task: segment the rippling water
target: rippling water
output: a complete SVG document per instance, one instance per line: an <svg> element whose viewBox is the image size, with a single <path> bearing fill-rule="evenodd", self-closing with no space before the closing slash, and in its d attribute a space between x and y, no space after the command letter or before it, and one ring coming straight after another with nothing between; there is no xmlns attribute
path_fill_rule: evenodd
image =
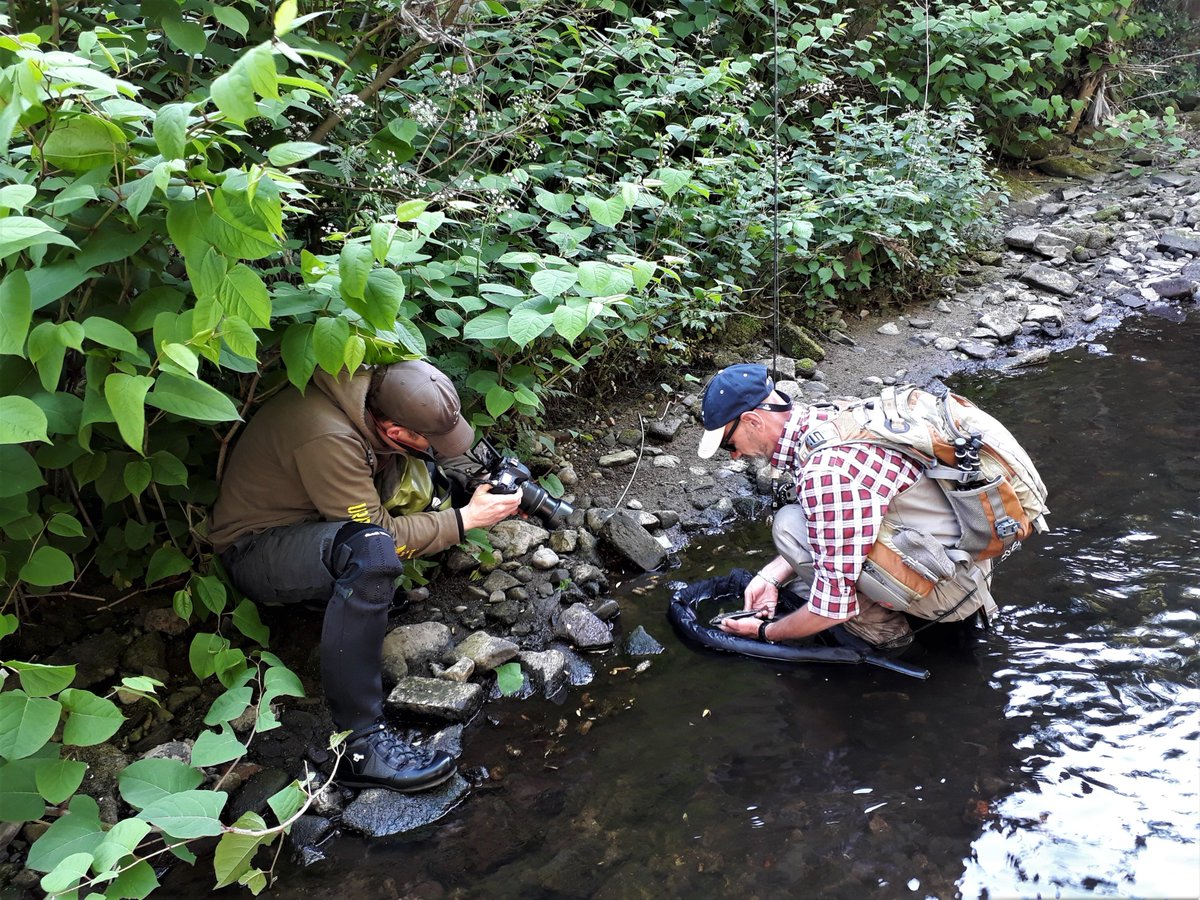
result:
<svg viewBox="0 0 1200 900"><path fill-rule="evenodd" d="M537 701L496 703L468 733L465 763L488 766L495 778L438 826L399 842L336 841L322 865L284 873L284 896L641 897L681 896L947 897L1200 897L1200 694L1197 687L1197 602L1200 598L1200 366L1193 360L1200 327L1149 320L1110 340L1111 348L1082 348L1018 379L979 378L957 386L1008 423L1030 449L1050 487L1053 531L1004 563L996 579L1003 616L990 633L947 636L923 660L934 676L924 683L866 666L783 668L681 646L665 622L666 577L636 579L618 588L625 632L642 624L668 648L644 673L619 653L594 659L603 674L558 705ZM759 526L696 542L668 578L694 579L759 560L770 537Z"/></svg>

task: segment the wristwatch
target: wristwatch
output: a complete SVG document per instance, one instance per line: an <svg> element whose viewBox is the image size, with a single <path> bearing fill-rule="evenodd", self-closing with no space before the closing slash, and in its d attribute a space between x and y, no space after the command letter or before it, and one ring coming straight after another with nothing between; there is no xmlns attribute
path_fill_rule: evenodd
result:
<svg viewBox="0 0 1200 900"><path fill-rule="evenodd" d="M770 624L770 620L764 620L761 621L758 631L758 640L765 642L772 643L766 634L767 626Z"/></svg>

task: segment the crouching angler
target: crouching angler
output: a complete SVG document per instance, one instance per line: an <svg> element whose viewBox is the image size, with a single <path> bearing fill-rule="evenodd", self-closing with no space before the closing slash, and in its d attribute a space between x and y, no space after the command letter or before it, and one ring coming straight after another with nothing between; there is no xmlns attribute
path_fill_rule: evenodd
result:
<svg viewBox="0 0 1200 900"><path fill-rule="evenodd" d="M988 617L997 610L989 588L993 562L1034 531L1044 531L1045 488L1027 455L1001 424L965 399L949 393L935 394L910 387L889 388L878 398L808 405L796 404L776 389L764 365L738 364L719 371L706 387L702 401L704 433L697 453L706 459L722 448L732 456L764 459L794 478L795 500L777 510L771 529L777 556L761 569L745 590L744 607L759 616L722 621L724 631L771 642L802 639L839 624L880 649L903 649L914 634L908 616L934 621L957 621L979 612ZM785 585L808 601L798 609L775 620L780 587Z"/></svg>
<svg viewBox="0 0 1200 900"><path fill-rule="evenodd" d="M381 658L389 609L405 560L437 553L462 541L467 530L492 525L516 513L521 494L494 494L486 483L469 495L461 488L457 506L437 489L449 485L434 462L464 455L473 444L473 429L462 417L458 392L444 373L424 361L406 361L383 367L367 367L335 378L318 369L304 394L290 386L254 414L232 452L213 512L210 538L236 587L256 602L272 605L317 602L326 603L320 643L321 682L336 728L351 731L338 776L341 783L354 786L376 785L403 791L423 790L447 780L455 770L455 761L443 752L416 747L401 739L384 721Z"/></svg>

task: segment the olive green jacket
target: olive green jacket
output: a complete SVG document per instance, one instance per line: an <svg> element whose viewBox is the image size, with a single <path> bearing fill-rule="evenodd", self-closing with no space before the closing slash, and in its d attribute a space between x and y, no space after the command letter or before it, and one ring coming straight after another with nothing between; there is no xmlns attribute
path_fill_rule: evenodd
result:
<svg viewBox="0 0 1200 900"><path fill-rule="evenodd" d="M393 516L384 509L376 484L402 455L384 444L366 417L366 399L372 371L365 367L352 376L343 371L337 380L318 369L304 394L290 386L266 403L251 419L230 455L211 519L210 540L219 553L243 537L278 526L317 521L353 521L381 526L391 533L402 559L434 554L463 540L461 517L455 509Z"/></svg>

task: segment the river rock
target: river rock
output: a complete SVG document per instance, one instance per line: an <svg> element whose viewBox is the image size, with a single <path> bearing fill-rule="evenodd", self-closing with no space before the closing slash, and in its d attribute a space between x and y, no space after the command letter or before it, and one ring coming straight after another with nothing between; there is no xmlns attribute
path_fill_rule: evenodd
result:
<svg viewBox="0 0 1200 900"><path fill-rule="evenodd" d="M1021 280L1034 286L1066 296L1070 296L1075 293L1079 285L1078 279L1068 273L1053 269L1036 263L1021 274Z"/></svg>
<svg viewBox="0 0 1200 900"><path fill-rule="evenodd" d="M456 722L467 722L482 705L484 698L482 686L474 683L461 684L440 679L410 676L401 680L387 697L385 705L388 710L401 716L410 715Z"/></svg>
<svg viewBox="0 0 1200 900"><path fill-rule="evenodd" d="M496 592L504 592L519 585L520 581L514 576L504 571L497 570L490 573L485 579L482 584L482 588L490 595Z"/></svg>
<svg viewBox="0 0 1200 900"><path fill-rule="evenodd" d="M940 351L947 352L957 349L959 343L958 339L949 337L938 337L934 342L934 347Z"/></svg>
<svg viewBox="0 0 1200 900"><path fill-rule="evenodd" d="M1033 249L1039 254L1048 258L1065 258L1070 255L1074 245L1058 235L1044 231L1038 236Z"/></svg>
<svg viewBox="0 0 1200 900"><path fill-rule="evenodd" d="M462 657L449 667L442 669L435 668L434 677L458 683L467 683L474 673L475 667L474 661L467 657Z"/></svg>
<svg viewBox="0 0 1200 900"><path fill-rule="evenodd" d="M379 838L407 833L436 822L457 806L467 794L470 786L461 775L456 774L442 786L412 794L404 794L382 788L371 788L363 791L345 810L341 824L350 830L368 837Z"/></svg>
<svg viewBox="0 0 1200 900"><path fill-rule="evenodd" d="M681 461L679 457L667 454L663 454L654 458L652 465L658 468L677 468Z"/></svg>
<svg viewBox="0 0 1200 900"><path fill-rule="evenodd" d="M633 656L644 656L661 654L665 651L664 647L650 635L646 631L643 626L639 626L625 638L623 647L626 654Z"/></svg>
<svg viewBox="0 0 1200 900"><path fill-rule="evenodd" d="M536 569L544 571L552 569L559 565L560 560L559 556L552 547L544 547L537 548L530 560L530 564Z"/></svg>
<svg viewBox="0 0 1200 900"><path fill-rule="evenodd" d="M579 532L574 529L561 529L553 533L550 537L550 547L555 551L559 553L570 553L574 552L578 544L579 536Z"/></svg>
<svg viewBox="0 0 1200 900"><path fill-rule="evenodd" d="M1157 293L1159 297L1164 299L1191 298L1196 292L1197 284L1190 279L1181 277L1164 279L1151 283L1147 286Z"/></svg>
<svg viewBox="0 0 1200 900"><path fill-rule="evenodd" d="M1050 323L1056 325L1062 325L1064 321L1063 311L1059 307L1048 304L1036 304L1029 307L1023 321L1041 324Z"/></svg>
<svg viewBox="0 0 1200 900"><path fill-rule="evenodd" d="M383 645L383 670L389 677L389 681L397 681L411 672L425 672L430 662L441 658L452 645L452 637L448 626L438 622L425 622L416 624L399 626L386 635Z"/></svg>
<svg viewBox="0 0 1200 900"><path fill-rule="evenodd" d="M1096 320L1103 312L1103 305L1100 303L1096 303L1084 311L1080 316L1081 320L1085 323L1090 323Z"/></svg>
<svg viewBox="0 0 1200 900"><path fill-rule="evenodd" d="M1177 253L1186 253L1194 255L1200 255L1200 235L1195 232L1187 233L1180 231L1168 231L1159 236L1157 243L1157 249Z"/></svg>
<svg viewBox="0 0 1200 900"><path fill-rule="evenodd" d="M898 335L900 332L899 327L893 322L889 322L882 325L876 329L878 334L891 336Z"/></svg>
<svg viewBox="0 0 1200 900"><path fill-rule="evenodd" d="M1152 176L1150 180L1152 184L1176 188L1181 188L1190 185L1192 181L1191 177L1178 173L1160 173Z"/></svg>
<svg viewBox="0 0 1200 900"><path fill-rule="evenodd" d="M267 800L281 790L293 780L292 776L277 768L269 767L261 770L251 776L229 806L230 821L235 821L247 812L262 813L267 807Z"/></svg>
<svg viewBox="0 0 1200 900"><path fill-rule="evenodd" d="M531 685L548 697L553 696L567 684L567 661L563 652L554 648L544 651L522 651L518 657L523 670L528 674Z"/></svg>
<svg viewBox="0 0 1200 900"><path fill-rule="evenodd" d="M513 559L523 556L529 552L532 547L545 543L550 535L549 531L527 520L519 519L511 519L500 522L489 529L489 535L493 548L502 552L506 558Z"/></svg>
<svg viewBox="0 0 1200 900"><path fill-rule="evenodd" d="M598 465L602 468L614 468L629 465L636 462L638 458L638 454L635 450L629 449L623 450L601 456L598 460Z"/></svg>
<svg viewBox="0 0 1200 900"><path fill-rule="evenodd" d="M985 360L990 358L996 353L996 346L985 341L977 340L965 340L957 342L957 349L961 352L975 359Z"/></svg>
<svg viewBox="0 0 1200 900"><path fill-rule="evenodd" d="M452 664L465 657L471 659L477 669L481 671L491 671L497 666L514 658L520 649L511 641L493 636L483 631L475 631L454 648L444 654L443 659L448 664Z"/></svg>
<svg viewBox="0 0 1200 900"><path fill-rule="evenodd" d="M979 325L996 336L1003 343L1010 342L1021 330L1020 322L1007 316L993 313L988 313L980 318Z"/></svg>
<svg viewBox="0 0 1200 900"><path fill-rule="evenodd" d="M561 613L555 630L555 634L569 641L577 648L588 650L608 648L613 642L612 635L608 627L582 603L575 603Z"/></svg>
<svg viewBox="0 0 1200 900"><path fill-rule="evenodd" d="M1020 225L1009 230L1004 237L1005 244L1016 249L1032 249L1041 232L1040 227L1033 225Z"/></svg>
<svg viewBox="0 0 1200 900"><path fill-rule="evenodd" d="M653 420L646 425L646 436L652 440L661 443L667 443L673 440L684 423L683 419L678 416L661 420Z"/></svg>
<svg viewBox="0 0 1200 900"><path fill-rule="evenodd" d="M154 631L171 636L177 636L187 631L191 625L185 620L180 618L170 606L147 611L142 624L147 630Z"/></svg>
<svg viewBox="0 0 1200 900"><path fill-rule="evenodd" d="M666 560L666 550L648 531L624 512L617 512L604 524L601 534L615 550L644 571L652 571L660 567Z"/></svg>
<svg viewBox="0 0 1200 900"><path fill-rule="evenodd" d="M329 819L319 815L306 814L299 817L293 824L287 836L288 843L294 857L301 866L306 867L325 860L325 855L318 845L333 830L333 822Z"/></svg>

